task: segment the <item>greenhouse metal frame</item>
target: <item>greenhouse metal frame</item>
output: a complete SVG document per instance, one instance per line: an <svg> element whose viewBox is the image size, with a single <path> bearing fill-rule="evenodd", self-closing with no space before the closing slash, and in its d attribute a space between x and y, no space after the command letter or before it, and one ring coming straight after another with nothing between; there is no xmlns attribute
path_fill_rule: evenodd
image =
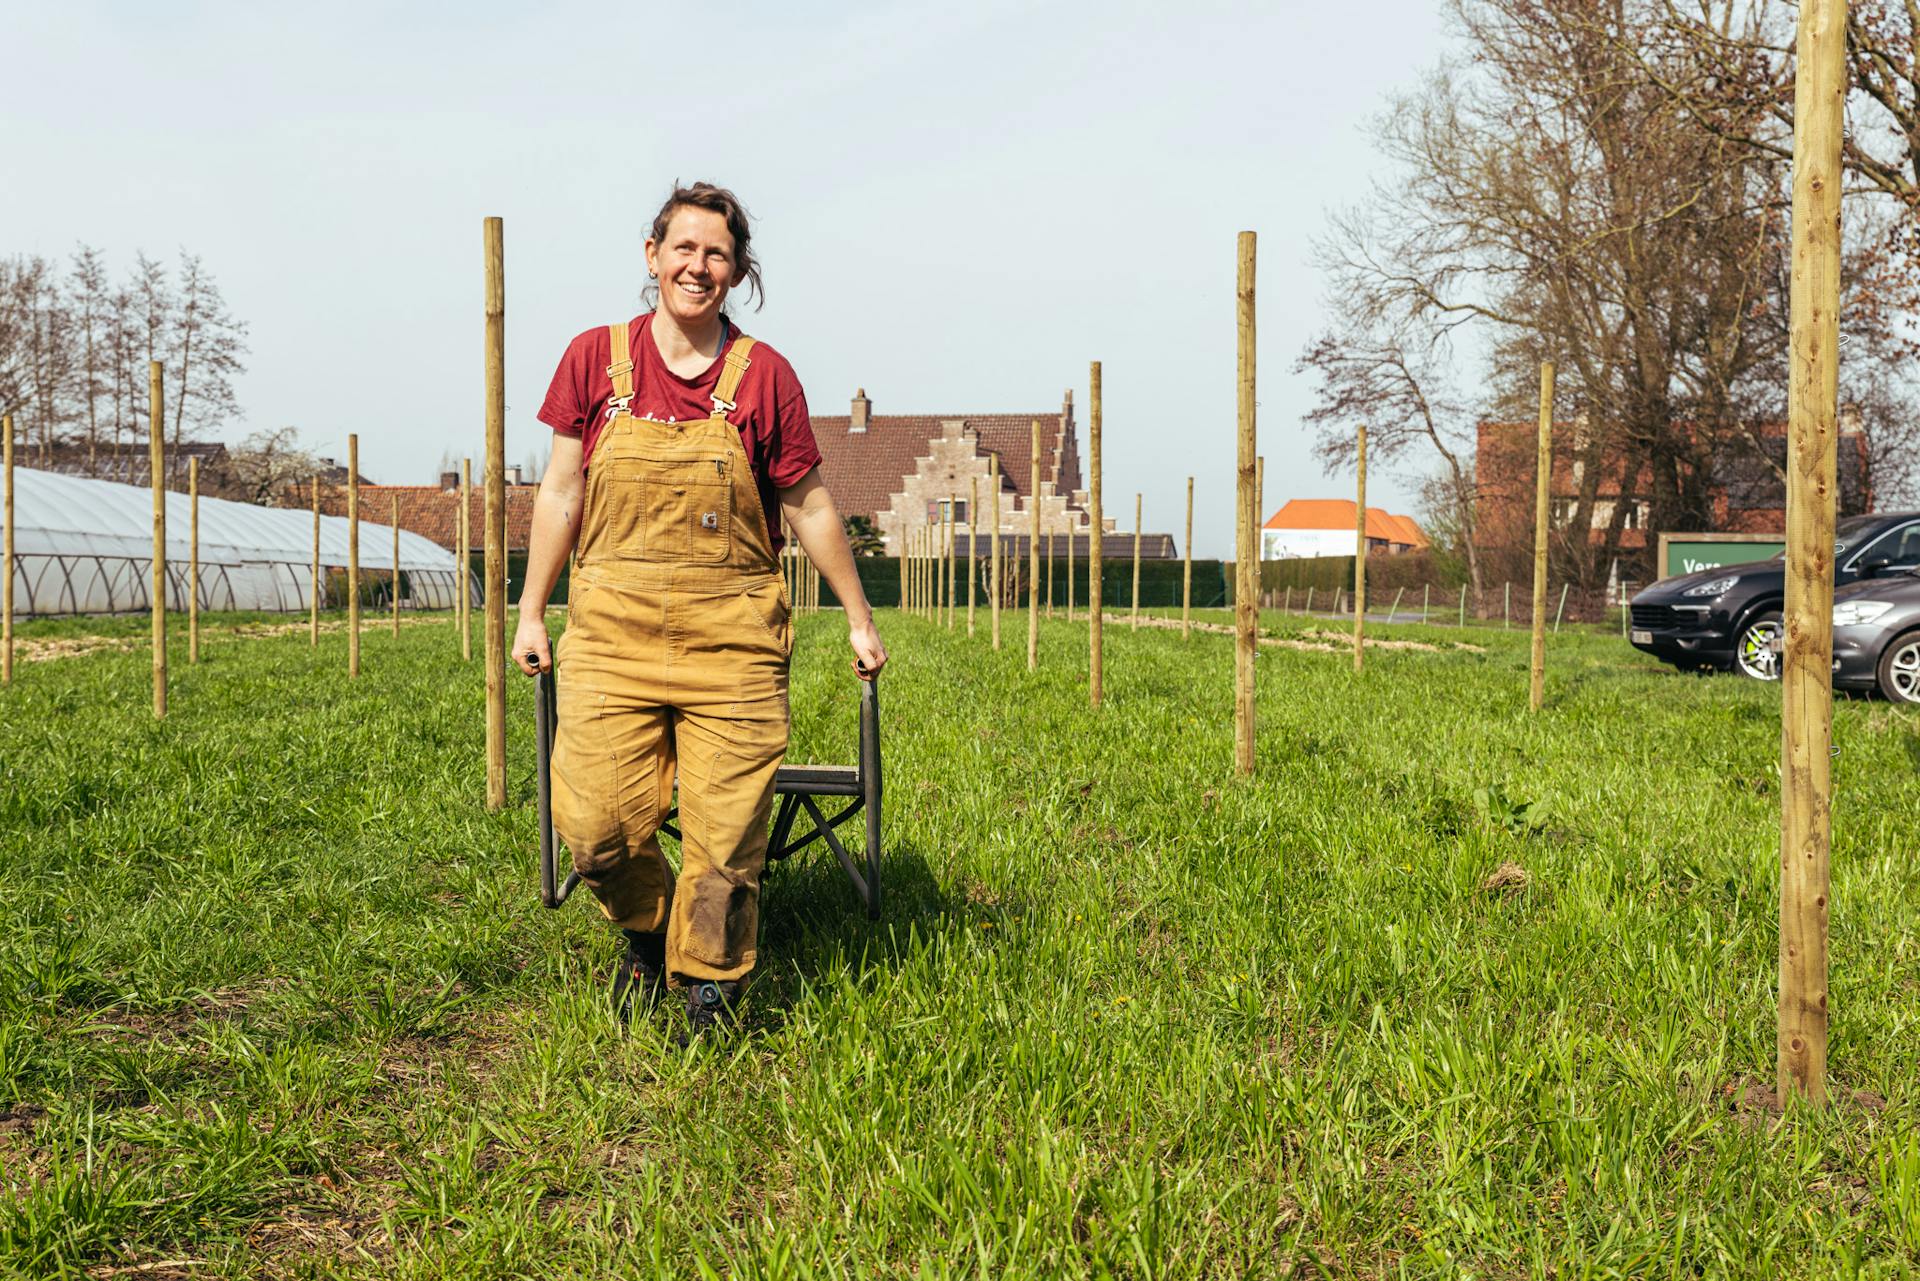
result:
<svg viewBox="0 0 1920 1281"><path fill-rule="evenodd" d="M137 612L151 608L153 498L148 488L19 467L15 468L15 610L23 617ZM310 511L262 507L204 496L200 499L199 608L208 611L305 612L312 597L313 517ZM392 526L361 521L359 533L363 599L388 604L397 577L402 609L447 609L453 605L462 575L454 554L423 536L402 529L396 567ZM166 496L167 609L186 609L191 529L191 498L170 490ZM323 515L320 534L321 608L343 607L350 534L347 519ZM470 571L464 575L470 602L478 602L477 583Z"/></svg>

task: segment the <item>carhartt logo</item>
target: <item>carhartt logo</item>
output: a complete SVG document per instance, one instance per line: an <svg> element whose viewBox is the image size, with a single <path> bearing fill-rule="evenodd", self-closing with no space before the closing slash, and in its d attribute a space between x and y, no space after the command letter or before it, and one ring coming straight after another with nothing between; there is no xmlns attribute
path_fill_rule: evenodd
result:
<svg viewBox="0 0 1920 1281"><path fill-rule="evenodd" d="M701 516L701 527L708 529L717 529L718 520L716 512L708 511Z"/></svg>

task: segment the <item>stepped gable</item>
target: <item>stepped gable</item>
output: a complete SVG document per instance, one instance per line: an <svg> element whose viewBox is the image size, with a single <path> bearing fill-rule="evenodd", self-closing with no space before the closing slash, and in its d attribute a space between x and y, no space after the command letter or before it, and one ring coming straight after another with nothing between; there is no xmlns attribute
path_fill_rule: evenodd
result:
<svg viewBox="0 0 1920 1281"><path fill-rule="evenodd" d="M888 509L905 478L915 474L918 459L929 456L948 422L963 421L982 456L998 453L1004 490L1023 496L1032 493L1030 470L1032 421L1040 420L1044 480L1060 480L1056 492L1069 493L1081 486L1078 455L1070 434L1065 459L1059 458L1063 415L1055 411L1017 414L934 414L865 416L864 430L854 430L855 415L814 416L811 424L823 458L822 475L842 514L872 517Z"/></svg>

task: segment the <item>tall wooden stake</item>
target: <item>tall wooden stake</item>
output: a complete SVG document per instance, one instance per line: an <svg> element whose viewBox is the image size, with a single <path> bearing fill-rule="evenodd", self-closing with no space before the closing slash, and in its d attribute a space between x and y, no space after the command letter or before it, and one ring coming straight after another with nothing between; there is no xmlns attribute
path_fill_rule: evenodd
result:
<svg viewBox="0 0 1920 1281"><path fill-rule="evenodd" d="M348 491L349 554L348 559L348 607L349 675L356 678L360 671L360 636L361 614L360 600L359 477L357 461L357 434L349 434Z"/></svg>
<svg viewBox="0 0 1920 1281"><path fill-rule="evenodd" d="M1363 423L1357 428L1356 447L1357 485L1356 552L1354 574L1353 663L1355 672L1363 671L1367 554L1367 427Z"/></svg>
<svg viewBox="0 0 1920 1281"><path fill-rule="evenodd" d="M190 554L187 586L189 629L189 664L197 664L199 656L198 598L199 594L199 455L191 455L189 459Z"/></svg>
<svg viewBox="0 0 1920 1281"><path fill-rule="evenodd" d="M1089 694L1091 707L1100 708L1103 696L1103 593L1102 589L1104 524L1102 494L1102 369L1100 361L1092 361L1090 367L1089 458L1090 472L1089 594L1090 650Z"/></svg>
<svg viewBox="0 0 1920 1281"><path fill-rule="evenodd" d="M483 467L485 491L485 583L486 749L487 809L499 810L507 803L506 752L506 672L507 550L505 545L504 410L504 260L502 219L489 216L483 223L484 291L485 455Z"/></svg>
<svg viewBox="0 0 1920 1281"><path fill-rule="evenodd" d="M945 562L946 595L945 610L945 626L950 632L955 628L955 601L957 589L955 573L956 564L954 535L957 512L955 495L949 493L945 524L943 557Z"/></svg>
<svg viewBox="0 0 1920 1281"><path fill-rule="evenodd" d="M978 476L970 478L970 487L967 589L967 633L970 638L975 634L975 615L977 564L976 553L979 531Z"/></svg>
<svg viewBox="0 0 1920 1281"><path fill-rule="evenodd" d="M1260 569L1264 562L1263 534L1265 518L1264 499L1264 456L1256 456L1255 473L1255 529L1256 551L1256 580L1260 585L1257 591L1261 598L1257 603L1257 608L1270 606L1270 598L1264 589L1264 576Z"/></svg>
<svg viewBox="0 0 1920 1281"><path fill-rule="evenodd" d="M1236 293L1237 344L1236 593L1235 765L1240 775L1252 775L1255 767L1255 663L1258 617L1258 579L1255 388L1256 382L1255 313L1256 235L1251 231L1239 232Z"/></svg>
<svg viewBox="0 0 1920 1281"><path fill-rule="evenodd" d="M153 538L151 612L153 699L153 710L155 718L164 718L167 712L168 686L166 619L167 588L164 435L164 379L162 363L151 360L149 370L149 455L153 502Z"/></svg>
<svg viewBox="0 0 1920 1281"><path fill-rule="evenodd" d="M1832 615L1836 472L1837 373L1842 171L1840 161L1847 79L1847 7L1844 0L1803 0L1799 10L1793 170L1785 626L1786 643L1782 682L1782 820L1777 1052L1777 1090L1824 1103L1828 1039L1828 939L1831 820Z"/></svg>
<svg viewBox="0 0 1920 1281"><path fill-rule="evenodd" d="M1191 629L1192 550L1193 522L1194 476L1187 477L1183 580L1182 619L1183 637L1190 637Z"/></svg>
<svg viewBox="0 0 1920 1281"><path fill-rule="evenodd" d="M1076 558L1074 522L1070 510L1065 515L1066 524L1064 535L1066 550L1066 564L1065 569L1066 587L1065 618L1070 624L1074 619L1076 596L1075 576Z"/></svg>
<svg viewBox="0 0 1920 1281"><path fill-rule="evenodd" d="M992 495L990 543L990 565L989 580L991 645L997 652L1001 647L1002 560L1000 540L1001 515L1000 498L1001 489L997 455L990 458L989 478Z"/></svg>
<svg viewBox="0 0 1920 1281"><path fill-rule="evenodd" d="M1040 578L1039 545L1041 530L1041 427L1038 419L1033 419L1031 429L1030 501L1031 513L1029 539L1029 571L1028 598L1029 602L1028 663L1029 671L1037 670L1039 634L1039 600Z"/></svg>
<svg viewBox="0 0 1920 1281"><path fill-rule="evenodd" d="M400 518L398 494L390 494L391 505L392 545L392 566L391 589L392 593L391 616L391 633L396 639L400 632Z"/></svg>
<svg viewBox="0 0 1920 1281"><path fill-rule="evenodd" d="M471 509L471 459L463 459L461 476L458 486L459 512L457 520L457 550L455 613L462 657L465 662L472 658L470 621Z"/></svg>
<svg viewBox="0 0 1920 1281"><path fill-rule="evenodd" d="M321 541L320 482L317 475L311 479L311 498L313 533L313 553L311 569L310 600L310 648L317 648L319 632L319 614L321 591Z"/></svg>
<svg viewBox="0 0 1920 1281"><path fill-rule="evenodd" d="M14 434L12 416L0 416L0 470L4 475L4 528L0 532L0 684L11 685L13 668L14 578L15 549L14 532L15 495L14 490Z"/></svg>
<svg viewBox="0 0 1920 1281"><path fill-rule="evenodd" d="M1046 572L1045 609L1046 617L1050 619L1054 616L1054 566L1057 556L1055 546L1055 528L1049 524L1046 530Z"/></svg>
<svg viewBox="0 0 1920 1281"><path fill-rule="evenodd" d="M1547 605L1548 546L1551 467L1551 438L1555 369L1551 362L1543 362L1540 369L1540 381L1536 467L1536 502L1533 559L1533 612L1531 636L1529 701L1531 711L1540 711L1544 701L1545 624Z"/></svg>
<svg viewBox="0 0 1920 1281"><path fill-rule="evenodd" d="M1131 612L1130 629L1137 631L1139 619L1142 527L1142 494L1136 493L1136 515L1133 545L1132 568Z"/></svg>

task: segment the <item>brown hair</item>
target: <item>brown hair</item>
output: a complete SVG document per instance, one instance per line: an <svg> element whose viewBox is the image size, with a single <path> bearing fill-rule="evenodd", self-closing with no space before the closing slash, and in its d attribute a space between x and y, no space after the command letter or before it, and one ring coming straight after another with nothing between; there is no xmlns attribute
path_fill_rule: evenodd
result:
<svg viewBox="0 0 1920 1281"><path fill-rule="evenodd" d="M683 207L699 208L722 215L733 241L737 269L743 274L743 282L750 289L757 311L765 300L760 264L751 253L749 215L745 207L730 190L702 181L683 187L676 181L674 189L653 219L649 235L655 242L664 242L673 212ZM643 297L649 308L658 307L658 282L651 281L643 288Z"/></svg>

